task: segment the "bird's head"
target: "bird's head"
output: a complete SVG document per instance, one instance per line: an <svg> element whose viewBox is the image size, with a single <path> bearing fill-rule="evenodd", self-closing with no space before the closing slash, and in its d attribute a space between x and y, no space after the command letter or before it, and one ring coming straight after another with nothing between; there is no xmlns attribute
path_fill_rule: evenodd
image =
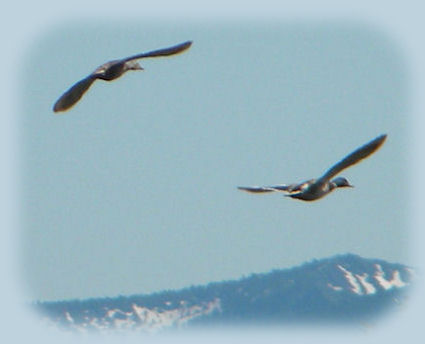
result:
<svg viewBox="0 0 425 344"><path fill-rule="evenodd" d="M334 179L333 178L332 183L337 187L354 187L354 186L350 184L346 178L342 177L338 177Z"/></svg>

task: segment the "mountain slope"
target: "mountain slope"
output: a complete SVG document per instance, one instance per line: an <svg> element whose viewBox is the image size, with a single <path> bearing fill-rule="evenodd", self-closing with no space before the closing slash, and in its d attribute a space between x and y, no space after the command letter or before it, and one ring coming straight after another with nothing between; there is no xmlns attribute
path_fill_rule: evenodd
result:
<svg viewBox="0 0 425 344"><path fill-rule="evenodd" d="M401 264L396 264L377 259L367 259L351 254L347 254L314 261L290 269L274 270L268 273L256 274L234 281L215 282L204 286L196 286L176 291L165 291L149 295L135 295L126 297L106 298L37 303L37 307L41 309L46 320L67 328L83 331L91 330L114 331L122 329L133 329L152 332L168 328L188 327L198 325L245 323L249 322L286 324L296 322L342 321L349 322L363 321L379 314L392 306L402 302L414 274L412 269Z"/></svg>

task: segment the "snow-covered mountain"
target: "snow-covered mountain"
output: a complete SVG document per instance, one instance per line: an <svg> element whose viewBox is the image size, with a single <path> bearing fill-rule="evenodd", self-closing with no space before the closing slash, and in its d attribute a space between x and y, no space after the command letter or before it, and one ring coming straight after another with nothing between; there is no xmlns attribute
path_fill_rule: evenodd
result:
<svg viewBox="0 0 425 344"><path fill-rule="evenodd" d="M414 276L413 270L401 264L396 264L377 259L368 259L352 254L347 254L309 262L297 267L260 274L254 274L248 277L233 281L217 282L176 291L165 291L149 295L135 295L126 297L106 298L37 303L37 308L41 310L46 322L79 331L106 331L137 330L151 332L172 328L229 324L236 323L273 323L283 324L310 321L314 322L331 321L359 322L374 317L404 301L406 291Z"/></svg>

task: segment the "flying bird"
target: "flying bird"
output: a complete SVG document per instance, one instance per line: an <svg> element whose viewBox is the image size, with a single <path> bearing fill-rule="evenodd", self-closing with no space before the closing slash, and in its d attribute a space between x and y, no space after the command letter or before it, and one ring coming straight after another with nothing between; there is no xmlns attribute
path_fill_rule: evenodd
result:
<svg viewBox="0 0 425 344"><path fill-rule="evenodd" d="M320 199L335 189L341 187L353 187L345 177L338 177L331 180L331 179L345 169L353 165L366 158L377 150L384 142L387 136L385 133L360 147L344 158L329 169L320 177L316 179L312 179L298 184L282 184L271 186L267 186L261 187L257 186L249 187L238 187L238 189L249 192L254 193L283 192L286 196L306 201L312 201Z"/></svg>
<svg viewBox="0 0 425 344"><path fill-rule="evenodd" d="M144 58L168 56L180 53L188 49L191 45L193 41L188 41L177 45L140 54L117 60L110 61L100 66L93 72L85 78L79 81L64 93L56 102L53 107L53 111L56 112L66 111L79 101L82 96L89 88L96 79L101 79L107 81L111 81L116 79L129 70L144 70L136 60Z"/></svg>

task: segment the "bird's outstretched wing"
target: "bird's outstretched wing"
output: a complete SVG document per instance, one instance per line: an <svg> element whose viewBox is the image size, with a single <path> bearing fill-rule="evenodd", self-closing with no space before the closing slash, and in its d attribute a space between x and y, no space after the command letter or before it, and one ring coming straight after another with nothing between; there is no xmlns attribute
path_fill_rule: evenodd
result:
<svg viewBox="0 0 425 344"><path fill-rule="evenodd" d="M191 46L192 42L193 41L187 41L177 45L144 53L139 54L128 57L123 59L123 61L128 61L137 59L153 57L168 56L180 53L186 50Z"/></svg>
<svg viewBox="0 0 425 344"><path fill-rule="evenodd" d="M357 163L366 158L377 150L384 142L387 136L388 135L384 134L377 137L376 138L360 147L337 163L328 170L325 173L319 180L321 181L325 181L330 179L337 174L343 170Z"/></svg>
<svg viewBox="0 0 425 344"><path fill-rule="evenodd" d="M91 85L96 79L96 77L90 74L89 76L81 80L75 84L69 89L58 99L54 105L53 110L55 112L65 111L74 105L83 95L88 89Z"/></svg>
<svg viewBox="0 0 425 344"><path fill-rule="evenodd" d="M289 186L285 184L280 184L282 185L268 186L259 186L245 187L239 186L238 189L240 190L249 192L254 193L259 193L278 192L287 192Z"/></svg>

